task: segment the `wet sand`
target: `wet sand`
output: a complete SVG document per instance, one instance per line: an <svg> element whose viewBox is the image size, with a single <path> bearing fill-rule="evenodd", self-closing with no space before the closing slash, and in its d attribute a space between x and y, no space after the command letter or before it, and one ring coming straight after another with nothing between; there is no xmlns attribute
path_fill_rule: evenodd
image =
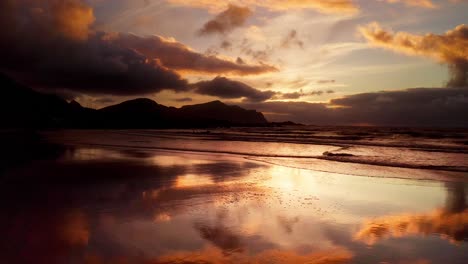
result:
<svg viewBox="0 0 468 264"><path fill-rule="evenodd" d="M357 176L352 167L347 167L349 173L318 171L310 166L290 166L281 160L255 159L242 155L188 151L160 150L143 148L87 145L68 142L52 155L32 158L2 172L0 227L3 237L0 247L0 262L5 263L451 263L465 263L468 258L468 221L467 196L468 178L441 173L444 177L412 177L411 173L424 176L428 171L405 169L403 177L379 177ZM391 175L398 175L401 171L393 171Z"/></svg>

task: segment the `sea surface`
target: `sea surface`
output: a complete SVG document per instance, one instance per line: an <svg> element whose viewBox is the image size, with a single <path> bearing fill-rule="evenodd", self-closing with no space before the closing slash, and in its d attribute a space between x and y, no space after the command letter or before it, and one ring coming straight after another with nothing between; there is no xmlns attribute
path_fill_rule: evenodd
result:
<svg viewBox="0 0 468 264"><path fill-rule="evenodd" d="M468 129L416 129L402 128L297 126L293 127L212 129L208 130L53 130L37 132L3 131L0 135L2 144L0 170L0 230L2 237L0 244L0 263L148 263L439 263L468 263Z"/></svg>

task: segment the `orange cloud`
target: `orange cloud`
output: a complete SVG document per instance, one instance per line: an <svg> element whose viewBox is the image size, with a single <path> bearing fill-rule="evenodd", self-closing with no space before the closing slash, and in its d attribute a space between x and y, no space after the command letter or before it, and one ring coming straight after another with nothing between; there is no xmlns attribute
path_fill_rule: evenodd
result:
<svg viewBox="0 0 468 264"><path fill-rule="evenodd" d="M433 9L438 7L430 0L385 0L389 3L403 3L408 6L413 6L418 7L429 8Z"/></svg>
<svg viewBox="0 0 468 264"><path fill-rule="evenodd" d="M467 238L468 234L467 225L468 227L468 209L458 213L452 213L441 210L436 210L428 214L388 216L371 220L364 224L363 228L356 233L354 238L367 244L372 245L381 240L392 238L396 238L414 235L422 235L427 236L433 234L439 234L442 238L447 239L452 242L457 242L462 241Z"/></svg>
<svg viewBox="0 0 468 264"><path fill-rule="evenodd" d="M383 29L378 23L375 22L359 28L360 33L366 38L369 43L375 46L385 48L397 52L413 56L419 56L428 57L443 63L448 64L452 72L452 78L448 86L466 86L468 75L468 26L463 24L458 26L453 29L448 31L444 34L439 35L435 34L417 35L404 32L395 32Z"/></svg>
<svg viewBox="0 0 468 264"><path fill-rule="evenodd" d="M274 66L262 63L255 65L240 63L210 55L205 55L197 52L191 49L187 46L172 39L168 39L158 36L141 37L128 34L115 34L109 37L110 41L122 47L128 48L136 51L150 59L156 59L160 61L162 65L170 69L185 72L198 72L212 74L254 75L259 74L278 71Z"/></svg>
<svg viewBox="0 0 468 264"><path fill-rule="evenodd" d="M95 20L93 9L81 0L52 0L48 1L40 0L21 0L13 1L9 0L0 5L2 15L8 14L4 22L9 22L11 26L14 26L18 29L20 29L29 23L33 24L37 30L41 30L41 33L49 36L58 34L73 40L86 40L90 32L90 28ZM30 21L21 21L21 15L27 16Z"/></svg>
<svg viewBox="0 0 468 264"><path fill-rule="evenodd" d="M239 0L235 1L230 1L231 4L246 6L255 6L265 8L274 11L282 11L290 9L314 9L323 13L339 13L352 14L358 12L358 7L354 4L352 0L329 0L325 1L321 0L290 0L286 1L280 0L265 0L261 1L251 0ZM172 4L184 6L189 6L208 9L212 12L218 12L222 10L226 7L226 1L198 0L167 0Z"/></svg>
<svg viewBox="0 0 468 264"><path fill-rule="evenodd" d="M87 39L89 32L90 26L94 23L95 19L92 8L88 6L80 0L56 0L51 2L51 9L53 16L53 21L58 31L67 36L71 38L80 40L83 39Z"/></svg>
<svg viewBox="0 0 468 264"><path fill-rule="evenodd" d="M252 16L252 11L246 7L242 7L230 4L226 10L219 14L213 19L204 24L203 28L199 31L200 35L217 33L224 34L232 30L237 27L244 25L248 17Z"/></svg>

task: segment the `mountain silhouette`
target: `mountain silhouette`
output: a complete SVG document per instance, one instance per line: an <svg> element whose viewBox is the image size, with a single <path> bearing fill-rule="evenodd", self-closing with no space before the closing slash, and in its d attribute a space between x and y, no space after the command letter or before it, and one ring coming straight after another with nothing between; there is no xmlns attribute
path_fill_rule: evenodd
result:
<svg viewBox="0 0 468 264"><path fill-rule="evenodd" d="M189 105L179 108L163 106L148 98L140 98L127 101L97 110L83 107L75 101L68 102L56 95L38 92L16 82L4 75L0 75L0 86L2 93L0 100L1 127L65 128L195 128L241 126L264 126L269 124L263 114L254 110L247 110L237 106L226 105L220 101L215 101L202 104Z"/></svg>

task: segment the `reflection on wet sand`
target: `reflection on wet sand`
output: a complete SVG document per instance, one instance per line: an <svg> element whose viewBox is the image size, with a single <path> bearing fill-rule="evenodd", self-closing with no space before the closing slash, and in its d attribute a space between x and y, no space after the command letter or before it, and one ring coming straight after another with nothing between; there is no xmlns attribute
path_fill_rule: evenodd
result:
<svg viewBox="0 0 468 264"><path fill-rule="evenodd" d="M420 225L405 224L408 232L422 232L443 234L460 243L466 238L467 217L465 191L458 182L444 186L439 183L420 185L404 180L398 181L322 173L266 164L226 155L213 155L163 151L149 152L131 150L78 148L68 149L56 159L30 163L27 167L13 169L4 175L0 193L0 231L5 236L1 242L0 263L85 263L89 264L118 263L154 264L161 263L359 263L424 263L425 259L437 263L439 256L431 256L429 250L411 251L396 258L385 248L369 248L362 242L371 237L375 228L353 240L355 231L370 214L378 220L389 211L397 213L422 208L426 211L431 211L444 201L445 189L449 193L446 207L432 214L414 214L405 221L419 219ZM446 244L446 252L453 256L451 263L463 263L466 252L443 240ZM421 247L422 241L412 241L414 248Z"/></svg>
<svg viewBox="0 0 468 264"><path fill-rule="evenodd" d="M349 263L352 258L352 253L345 249L338 248L306 254L299 254L293 251L285 250L267 250L255 255L250 256L243 254L239 254L227 255L217 248L212 246L207 246L199 251L176 251L160 257L152 259L119 257L115 257L108 259L95 255L87 256L85 264L123 263L146 264L167 264L171 263L186 264L194 264L198 263L203 264L245 264L249 263L256 264L279 263L288 264L304 263L313 264L336 264Z"/></svg>
<svg viewBox="0 0 468 264"><path fill-rule="evenodd" d="M362 241L367 244L372 245L382 240L390 238L399 238L414 235L418 235L427 236L437 234L442 238L450 241L453 243L460 243L468 239L468 208L466 202L465 184L461 183L447 183L447 193L446 206L424 214L411 214L388 216L377 218L366 222L360 231L356 232L355 239Z"/></svg>
<svg viewBox="0 0 468 264"><path fill-rule="evenodd" d="M156 260L147 262L150 264L169 263L209 263L213 264L232 263L252 263L256 264L265 263L280 263L289 264L298 263L321 264L333 264L348 263L351 261L353 254L348 250L341 248L336 248L325 251L320 251L303 254L299 254L291 250L267 250L263 251L258 254L250 256L245 254L241 255L227 255L215 247L208 247L202 250L194 252L177 252L167 255L161 257Z"/></svg>

